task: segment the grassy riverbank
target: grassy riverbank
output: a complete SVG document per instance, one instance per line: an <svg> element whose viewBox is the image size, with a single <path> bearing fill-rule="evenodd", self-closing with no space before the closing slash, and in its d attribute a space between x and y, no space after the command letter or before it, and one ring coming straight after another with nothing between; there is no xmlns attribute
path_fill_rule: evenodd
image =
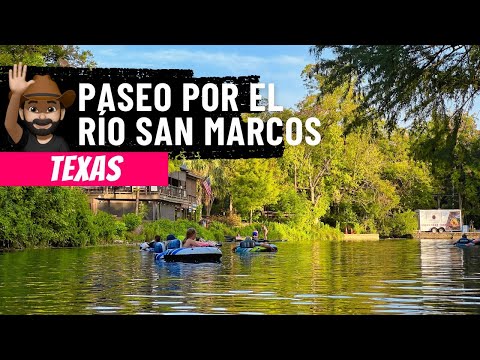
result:
<svg viewBox="0 0 480 360"><path fill-rule="evenodd" d="M0 187L0 249L14 249L56 247L80 247L113 243L120 240L126 243L133 243L153 239L157 234L165 239L168 234L173 234L179 238L183 239L189 226L196 228L200 236L208 240L223 241L225 235L233 236L237 234L244 236L251 235L253 230L260 230L262 223L245 224L240 221L232 222L227 218L218 217L205 228L195 222L184 220L172 221L164 219L153 222L143 221L143 211L138 215L130 213L118 218L101 211L96 214L92 213L86 196L80 189L59 187ZM305 241L323 239L342 239L342 234L340 230L321 223L317 225L287 223L265 222L269 230L268 238L292 241Z"/></svg>
<svg viewBox="0 0 480 360"><path fill-rule="evenodd" d="M17 223L14 228L7 232L8 238L4 234L0 240L0 250L35 248L83 247L114 244L115 243L135 243L152 240L158 234L164 239L169 234L173 234L183 240L188 228L192 227L196 229L200 237L210 240L223 241L226 235L234 236L238 233L242 236L251 236L253 230L261 230L261 223L255 223L238 227L230 226L218 221L210 222L207 229L192 221L184 220L174 221L163 219L152 222L142 221L132 213L118 220L110 214L102 212L94 215L87 212L82 215L78 214L72 215L70 220L55 224L49 228L44 228L37 224L29 224L21 226ZM270 222L266 224L269 230L268 239L295 241L328 240L341 240L343 236L339 230L323 224L313 226L309 229L299 228L285 224ZM78 218L82 219L82 226L77 225ZM264 235L260 231L260 237Z"/></svg>
<svg viewBox="0 0 480 360"><path fill-rule="evenodd" d="M233 227L217 221L212 222L205 228L192 221L182 220L173 221L165 219L155 221L143 224L142 234L136 238L140 239L151 240L157 234L164 238L169 234L173 234L182 239L185 237L186 230L191 227L195 228L200 236L206 239L211 240L220 241L224 240L224 235L229 235L234 236L239 233L242 236L251 236L254 229L260 231L261 227L261 223L254 223L250 225ZM268 239L278 239L292 241L310 240L315 239L338 240L342 238L342 234L339 230L323 224L313 226L309 229L302 228L302 229L286 224L271 222L266 223L269 230L268 235ZM261 231L259 236L262 237Z"/></svg>

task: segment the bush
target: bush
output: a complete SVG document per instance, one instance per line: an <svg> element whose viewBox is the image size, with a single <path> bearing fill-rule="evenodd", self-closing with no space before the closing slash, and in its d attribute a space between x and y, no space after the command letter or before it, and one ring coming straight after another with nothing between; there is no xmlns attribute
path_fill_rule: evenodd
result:
<svg viewBox="0 0 480 360"><path fill-rule="evenodd" d="M128 229L125 223L121 221L115 221L115 232L116 238L120 238L123 239L125 235L125 234Z"/></svg>
<svg viewBox="0 0 480 360"><path fill-rule="evenodd" d="M303 241L316 240L339 240L343 238L342 232L339 229L331 227L322 223L316 225L304 226L300 226L293 222L285 223L269 222L264 224L268 227L268 239L273 240ZM262 238L263 234L261 231L262 223L256 223L240 227L234 228L232 235L239 234L242 236L252 236L252 232L255 230L259 231L259 237Z"/></svg>
<svg viewBox="0 0 480 360"><path fill-rule="evenodd" d="M407 236L411 237L418 227L417 214L413 211L409 210L401 213L396 213L386 221L386 225L383 229L382 234L390 237L403 237Z"/></svg>
<svg viewBox="0 0 480 360"><path fill-rule="evenodd" d="M312 236L314 240L339 240L343 239L343 234L338 227L334 228L321 222L312 228L313 232Z"/></svg>
<svg viewBox="0 0 480 360"><path fill-rule="evenodd" d="M156 235L160 235L164 240L168 234L174 234L179 239L183 240L185 237L187 229L192 227L197 230L197 236L201 237L207 240L221 241L224 240L224 235L232 234L233 233L232 229L227 227L226 225L219 222L211 222L207 228L202 227L197 222L186 220L179 220L173 221L166 219L162 219L145 224L144 231L145 240L148 241L152 240Z"/></svg>
<svg viewBox="0 0 480 360"><path fill-rule="evenodd" d="M5 244L18 248L42 246L81 246L97 242L98 234L94 221L94 217L90 209L87 196L78 188L58 187L0 187L0 206L2 210L0 214L0 239L5 239Z"/></svg>
<svg viewBox="0 0 480 360"><path fill-rule="evenodd" d="M113 242L117 235L117 222L113 216L113 215L107 213L102 211L98 211L94 218L94 223L98 231L99 240L106 243Z"/></svg>
<svg viewBox="0 0 480 360"><path fill-rule="evenodd" d="M224 224L230 227L236 227L240 226L242 221L240 215L232 213L226 216L213 216L210 218L212 222L219 222Z"/></svg>
<svg viewBox="0 0 480 360"><path fill-rule="evenodd" d="M210 239L217 241L222 241L225 239L225 235L229 235L232 234L232 228L221 222L214 221L209 224L207 229L206 229L210 236L209 240Z"/></svg>
<svg viewBox="0 0 480 360"><path fill-rule="evenodd" d="M136 243L143 242L145 236L142 230L142 233L130 232L125 232L124 234L124 238L127 244L128 243Z"/></svg>
<svg viewBox="0 0 480 360"><path fill-rule="evenodd" d="M127 213L129 214L124 214L122 218L124 225L125 223L126 228L128 231L132 231L136 229L137 227L141 225L142 221L142 217L141 215L137 215L134 213Z"/></svg>
<svg viewBox="0 0 480 360"><path fill-rule="evenodd" d="M268 239L278 239L292 241L307 241L330 240L339 240L343 238L341 231L337 228L333 228L320 222L319 224L313 225L309 228L294 226L293 223L286 224L280 223L270 223L267 227L269 228Z"/></svg>

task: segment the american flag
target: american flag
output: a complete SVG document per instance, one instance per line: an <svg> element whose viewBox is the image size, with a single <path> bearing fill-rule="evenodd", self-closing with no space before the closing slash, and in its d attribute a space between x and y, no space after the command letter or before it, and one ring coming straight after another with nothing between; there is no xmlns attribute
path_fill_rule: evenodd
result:
<svg viewBox="0 0 480 360"><path fill-rule="evenodd" d="M212 191L209 177L208 177L203 181L203 185L207 194L210 196L212 195Z"/></svg>

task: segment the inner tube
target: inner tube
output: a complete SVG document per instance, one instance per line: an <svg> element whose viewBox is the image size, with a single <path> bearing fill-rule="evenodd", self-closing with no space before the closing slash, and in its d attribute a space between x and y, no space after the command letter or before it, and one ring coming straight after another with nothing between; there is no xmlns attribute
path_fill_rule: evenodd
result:
<svg viewBox="0 0 480 360"><path fill-rule="evenodd" d="M192 247L188 248L168 249L162 253L155 254L155 261L175 262L198 263L221 263L222 252L218 248L214 247Z"/></svg>
<svg viewBox="0 0 480 360"><path fill-rule="evenodd" d="M262 238L254 241L259 242L266 242L270 243L281 242L287 242L287 239L275 239L269 240L271 239L266 240ZM240 242L245 240L246 239L242 238L237 239L233 237L225 240L227 242Z"/></svg>
<svg viewBox="0 0 480 360"><path fill-rule="evenodd" d="M461 238L456 242L453 245L457 247L462 248L471 247L476 245L480 245L480 240L472 239Z"/></svg>
<svg viewBox="0 0 480 360"><path fill-rule="evenodd" d="M142 251L150 251L150 247L151 248L147 242L144 242L139 245L139 249Z"/></svg>
<svg viewBox="0 0 480 360"><path fill-rule="evenodd" d="M274 245L273 244L269 244L269 248L262 246L257 245L257 246L252 247L248 248L239 246L234 249L235 253L244 253L271 252L277 252L278 248Z"/></svg>

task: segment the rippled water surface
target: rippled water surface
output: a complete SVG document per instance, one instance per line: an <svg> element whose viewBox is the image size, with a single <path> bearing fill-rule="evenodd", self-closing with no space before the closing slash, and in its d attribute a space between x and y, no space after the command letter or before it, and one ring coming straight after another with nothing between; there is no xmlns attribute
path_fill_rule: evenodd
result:
<svg viewBox="0 0 480 360"><path fill-rule="evenodd" d="M319 241L311 243L278 243L279 252L274 254L232 254L229 242L222 247L222 264L154 263L152 254L139 252L134 247L120 246L74 249L56 249L34 250L12 253L0 253L0 314L217 314L444 314L448 313L480 314L480 246L468 249L457 249L444 241L391 240L376 242L339 242Z"/></svg>

